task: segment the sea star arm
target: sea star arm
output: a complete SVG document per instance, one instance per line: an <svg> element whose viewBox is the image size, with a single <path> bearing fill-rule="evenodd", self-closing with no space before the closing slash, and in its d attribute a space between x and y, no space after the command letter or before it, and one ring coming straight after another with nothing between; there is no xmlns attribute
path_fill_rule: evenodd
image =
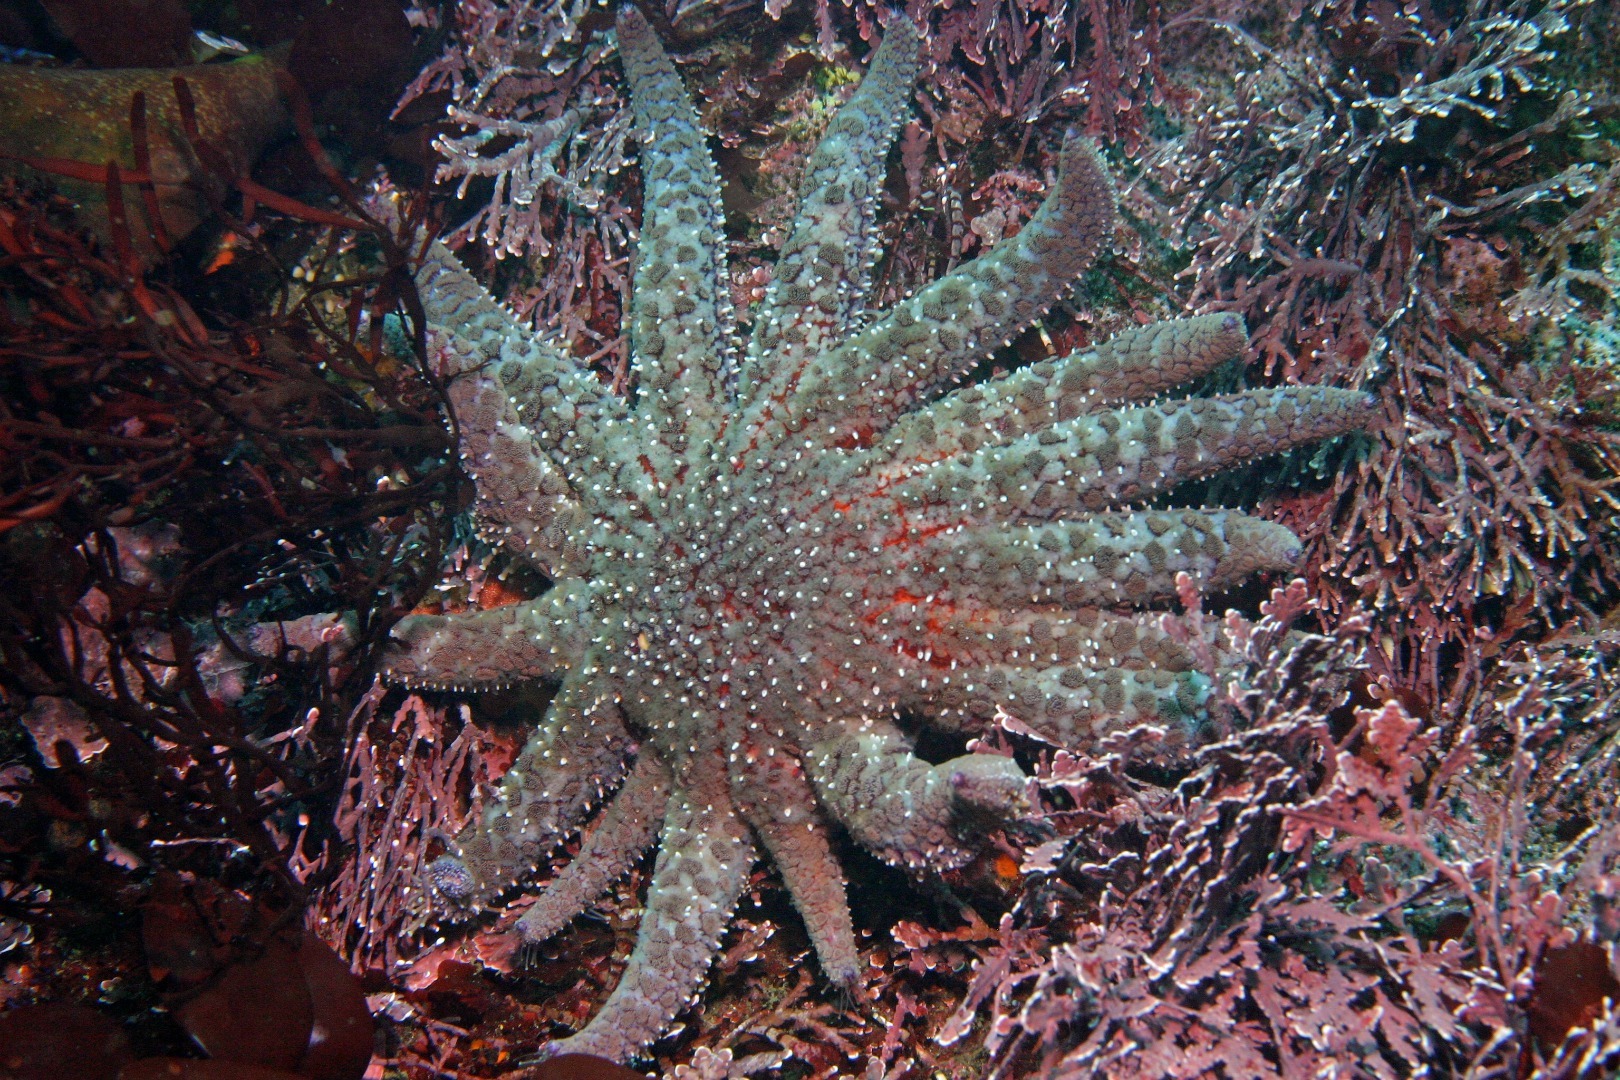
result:
<svg viewBox="0 0 1620 1080"><path fill-rule="evenodd" d="M448 853L429 867L429 881L451 909L471 913L485 907L493 897L533 870L541 854L578 825L595 800L624 774L624 763L632 742L614 703L589 687L577 668L563 683L544 720L502 778L496 794L448 845Z"/></svg>
<svg viewBox="0 0 1620 1080"><path fill-rule="evenodd" d="M928 466L897 487L901 504L920 510L936 506L954 519L1006 519L1010 517L1055 517L1108 509L1146 497L1179 483L1366 426L1373 399L1360 392L1317 386L1259 390L1216 398L1192 398L1178 403L1117 410L1075 420Z"/></svg>
<svg viewBox="0 0 1620 1080"><path fill-rule="evenodd" d="M751 432L760 416L770 416L776 397L797 380L805 364L838 344L858 317L870 289L870 268L876 256L875 206L884 178L887 152L903 117L916 76L920 39L915 25L904 15L892 18L857 90L840 109L810 159L801 187L801 201L764 300L756 314L747 363L741 373L738 398L749 418L747 426Z"/></svg>
<svg viewBox="0 0 1620 1080"><path fill-rule="evenodd" d="M858 959L842 870L832 851L816 797L798 761L786 751L768 755L751 747L742 751L732 766L732 798L777 866L807 929L824 973L835 983L848 988L856 983Z"/></svg>
<svg viewBox="0 0 1620 1080"><path fill-rule="evenodd" d="M451 615L420 615L403 618L392 630L391 652L385 663L385 680L416 689L495 689L520 681L556 676L576 666L585 654L588 640L586 622L590 585L581 579L567 579L534 600L482 611Z"/></svg>
<svg viewBox="0 0 1620 1080"><path fill-rule="evenodd" d="M1095 347L1031 365L980 385L965 387L900 418L881 439L890 461L884 468L886 475L917 461L937 460L993 442L1040 430L1116 403L1146 400L1198 378L1247 349L1247 337L1241 317L1229 312L1156 322L1119 333Z"/></svg>
<svg viewBox="0 0 1620 1080"><path fill-rule="evenodd" d="M811 365L783 408L783 426L827 445L863 441L887 428L902 412L946 382L963 377L986 354L1029 326L1070 288L1111 235L1115 218L1113 186L1090 141L1070 136L1060 152L1058 179L1052 192L1018 234L897 304L890 312Z"/></svg>
<svg viewBox="0 0 1620 1080"><path fill-rule="evenodd" d="M1065 608L1135 605L1176 596L1178 575L1186 572L1200 589L1225 589L1261 572L1287 570L1296 565L1301 551L1299 539L1283 525L1233 511L1164 510L1127 513L1092 513L1075 520L1033 525L976 525L930 538L921 545L904 580L912 594L942 594L1002 610L1033 605L1061 605Z"/></svg>
<svg viewBox="0 0 1620 1080"><path fill-rule="evenodd" d="M642 135L641 162L645 186L644 214L627 325L633 343L639 379L639 412L658 431L653 458L654 472L669 478L687 447L704 447L718 436L724 411L720 345L730 314L723 267L725 244L719 179L690 95L646 19L633 4L621 6L617 26L621 57L630 87L632 108Z"/></svg>
<svg viewBox="0 0 1620 1080"><path fill-rule="evenodd" d="M881 618L879 630L887 635L904 661L897 666L909 687L899 695L904 706L927 714L939 726L975 729L1005 710L1056 742L1073 746L1110 730L1145 722L1190 722L1209 695L1210 681L1186 641L1192 630L1170 614L1140 615L1085 608L1066 612L986 609L971 605L934 606L922 602L895 606Z"/></svg>
<svg viewBox="0 0 1620 1080"><path fill-rule="evenodd" d="M584 463L610 459L608 432L628 418L626 404L577 361L547 346L517 322L464 268L448 248L436 241L431 244L415 279L434 336L433 360L440 375L490 381L519 411L519 417L531 430L540 448L565 470L571 484L585 479Z"/></svg>
<svg viewBox="0 0 1620 1080"><path fill-rule="evenodd" d="M1171 724L1168 734L1178 737L1190 733L1212 689L1209 677L1198 671L1105 665L1098 667L1078 665L1035 670L1008 665L959 669L939 679L926 690L904 698L907 706L927 709L939 726L975 729L1002 712L1015 717L1039 735L1059 746L1085 746L1111 731L1123 730L1142 724Z"/></svg>
<svg viewBox="0 0 1620 1080"><path fill-rule="evenodd" d="M670 797L638 937L622 978L597 1014L581 1032L546 1047L546 1054L592 1053L618 1061L627 1060L663 1033L680 1010L693 999L718 948L731 913L743 889L756 856L747 827L730 802L722 776L695 778L691 769L683 780L698 783L690 790L678 781Z"/></svg>
<svg viewBox="0 0 1620 1080"><path fill-rule="evenodd" d="M612 882L622 876L654 844L669 794L669 772L653 753L639 755L636 764L581 845L579 851L517 923L517 931L524 944L537 944L552 937L600 896Z"/></svg>
<svg viewBox="0 0 1620 1080"><path fill-rule="evenodd" d="M577 540L586 515L561 473L541 451L530 428L523 421L516 406L495 378L462 377L452 380L447 395L458 422L462 466L475 485L477 515L483 527L513 551L531 561L553 579L566 577L582 568L585 556Z"/></svg>
<svg viewBox="0 0 1620 1080"><path fill-rule="evenodd" d="M964 817L980 814L995 818L1015 817L1024 810L1026 779L1012 759L988 754L968 754L935 766L914 756L907 741L892 724L869 720L833 726L836 733L815 743L806 754L805 767L823 804L857 841L888 862L917 869L951 868L967 862L976 847L962 843L957 830Z"/></svg>
<svg viewBox="0 0 1620 1080"><path fill-rule="evenodd" d="M1159 616L1085 608L1058 613L1048 610L977 611L970 609L943 621L937 635L962 666L1036 669L1064 663L1092 671L1117 666L1182 670L1192 667L1196 660L1184 646L1164 634L1161 627L1154 625Z"/></svg>
<svg viewBox="0 0 1620 1080"><path fill-rule="evenodd" d="M1045 408L1026 409L1026 386L1016 376L1005 383L1002 395L1022 419L1010 421L1015 430L1028 431L1121 402L1146 400L1198 378L1248 350L1248 335L1241 316L1227 311L1154 322L1121 332L1088 349L1077 350L1052 362L1049 375L1036 364L1027 369L1040 384Z"/></svg>

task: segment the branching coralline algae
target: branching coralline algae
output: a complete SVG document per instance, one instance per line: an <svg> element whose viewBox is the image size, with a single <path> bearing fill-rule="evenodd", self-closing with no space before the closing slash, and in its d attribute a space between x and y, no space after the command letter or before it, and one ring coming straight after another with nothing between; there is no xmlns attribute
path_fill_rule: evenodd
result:
<svg viewBox="0 0 1620 1080"><path fill-rule="evenodd" d="M642 15L626 6L617 30L642 148L645 207L628 321L638 380L634 402L611 393L590 370L527 333L437 244L417 278L485 524L556 581L538 600L475 614L413 617L400 625L390 678L411 686L470 689L561 677L561 690L494 797L428 872L432 891L451 913L483 909L581 821L605 786L619 786L577 855L518 923L527 943L554 935L654 844L659 849L636 945L620 983L587 1028L550 1048L628 1059L661 1034L697 992L760 848L782 873L829 979L847 986L857 979L857 949L829 829L835 822L884 859L919 870L955 867L971 855L960 826L1018 814L1027 782L1011 758L976 752L935 765L915 757L894 718L903 711L968 731L1003 709L1058 743L1083 746L1104 731L1151 721L1182 728L1200 713L1212 677L1146 604L1173 596L1179 572L1216 589L1295 562L1301 546L1287 528L1236 512L1130 509L1176 483L1363 425L1370 413L1365 394L1320 387L1286 387L1212 398L1158 399L1244 349L1245 330L1232 314L1162 322L976 386L961 379L1066 293L1113 231L1112 182L1086 140L1065 140L1052 193L1018 235L882 313L865 309L876 245L873 213L888 148L911 95L920 41L907 20L894 19L862 85L833 121L804 178L802 205L746 347L732 355L718 176L684 85Z"/></svg>

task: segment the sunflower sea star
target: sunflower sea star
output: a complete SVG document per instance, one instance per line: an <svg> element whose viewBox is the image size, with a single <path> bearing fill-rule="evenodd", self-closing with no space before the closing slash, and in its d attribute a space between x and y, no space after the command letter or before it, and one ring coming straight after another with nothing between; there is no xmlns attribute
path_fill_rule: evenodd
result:
<svg viewBox="0 0 1620 1080"><path fill-rule="evenodd" d="M1056 742L1081 745L1101 731L1151 721L1185 725L1198 714L1210 682L1158 616L1132 608L1173 595L1179 572L1215 588L1295 562L1300 544L1286 528L1235 512L1129 509L1177 482L1361 426L1370 414L1365 394L1303 386L1143 404L1241 351L1246 333L1235 315L1205 316L1150 325L1088 350L953 390L970 370L1060 299L1112 233L1112 183L1086 140L1066 139L1051 195L1019 234L882 313L863 308L876 248L873 212L889 146L912 91L920 43L914 26L897 18L809 164L797 218L746 347L731 350L718 175L687 91L643 16L626 5L617 34L640 138L646 204L627 323L639 377L634 402L610 392L592 372L522 329L438 244L417 278L485 524L556 582L534 601L462 616L416 616L400 624L389 678L408 685L466 689L561 677L557 697L493 798L427 873L436 900L453 914L484 908L581 820L606 786L619 785L577 855L518 923L527 943L555 934L655 843L659 849L636 945L618 987L583 1031L549 1048L628 1059L658 1037L698 990L761 847L782 873L828 978L847 986L857 979L857 950L828 827L835 822L884 859L916 869L959 866L972 852L964 827L1018 814L1027 782L1011 758L975 752L935 765L915 757L894 718L904 710L964 730L1004 708Z"/></svg>

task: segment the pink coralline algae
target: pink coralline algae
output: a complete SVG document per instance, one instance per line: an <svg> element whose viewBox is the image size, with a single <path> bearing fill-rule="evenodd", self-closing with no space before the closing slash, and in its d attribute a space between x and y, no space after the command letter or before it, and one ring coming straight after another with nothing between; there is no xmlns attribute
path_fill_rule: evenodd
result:
<svg viewBox="0 0 1620 1080"><path fill-rule="evenodd" d="M1218 588L1293 563L1301 545L1285 527L1232 511L1141 508L1176 483L1364 425L1370 409L1363 393L1308 385L1181 399L1163 396L1238 353L1247 343L1237 316L1213 315L1149 325L1090 349L965 386L968 373L1062 298L1115 228L1113 185L1090 144L1072 136L1060 147L1056 180L1040 211L1014 236L884 312L865 309L876 246L875 199L917 69L918 31L897 18L808 165L797 216L748 341L733 350L717 172L686 89L642 15L626 7L617 31L640 140L646 203L628 322L638 380L633 401L612 393L591 370L525 331L437 244L417 277L486 527L556 582L536 600L473 614L413 617L400 625L389 677L405 685L466 690L561 678L549 711L490 801L427 874L438 906L449 916L484 909L582 820L605 786L619 785L578 853L518 924L529 943L555 934L654 844L659 850L635 949L619 985L583 1031L548 1048L628 1059L661 1034L699 989L754 862L765 853L782 873L829 979L852 986L858 955L829 828L838 825L886 860L918 870L959 866L974 850L962 826L1014 818L1025 806L1026 778L1011 758L977 751L934 765L915 756L896 719L903 711L966 732L1005 711L1042 736L1072 746L1144 721L1181 733L1196 725L1218 672L1172 616L1147 610L1187 584Z"/></svg>

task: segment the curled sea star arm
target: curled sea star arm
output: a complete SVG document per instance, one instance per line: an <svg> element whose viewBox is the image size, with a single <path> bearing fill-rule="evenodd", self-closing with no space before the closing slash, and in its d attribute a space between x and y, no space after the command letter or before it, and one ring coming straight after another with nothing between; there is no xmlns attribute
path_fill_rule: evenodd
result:
<svg viewBox="0 0 1620 1080"><path fill-rule="evenodd" d="M659 474L674 475L674 463L688 447L706 447L722 429L723 395L720 345L730 316L723 262L725 249L719 178L689 93L644 16L631 3L620 7L617 26L621 57L630 87L632 107L641 136L641 163L645 186L644 214L627 325L634 348L640 389L638 412L658 430L653 463Z"/></svg>
<svg viewBox="0 0 1620 1080"><path fill-rule="evenodd" d="M627 1060L663 1033L679 1011L693 999L714 956L756 856L747 826L732 806L723 776L694 776L690 768L673 789L664 819L659 849L636 944L620 981L591 1022L580 1033L547 1046L547 1054L592 1053L618 1061Z"/></svg>
<svg viewBox="0 0 1620 1080"><path fill-rule="evenodd" d="M1109 509L1241 463L1366 426L1373 400L1361 392L1316 386L1263 390L1089 415L962 456L919 468L915 476L896 485L901 504L915 508L940 507L954 518L989 519L1058 517Z"/></svg>
<svg viewBox="0 0 1620 1080"><path fill-rule="evenodd" d="M564 682L542 722L503 777L493 799L448 843L448 853L429 868L429 879L454 912L474 913L534 869L541 855L578 825L595 801L622 776L632 743L616 704L590 687L576 669Z"/></svg>
<svg viewBox="0 0 1620 1080"><path fill-rule="evenodd" d="M431 244L415 278L427 318L435 331L431 359L441 375L491 381L514 405L541 449L564 470L571 484L586 479L585 464L609 459L609 432L629 418L626 405L579 362L542 342L518 323L464 268L448 248L436 241Z"/></svg>
<svg viewBox="0 0 1620 1080"><path fill-rule="evenodd" d="M805 767L823 804L857 841L890 863L919 870L958 867L972 857L974 846L962 843L957 830L965 815L981 814L1008 819L1024 812L1027 780L1012 759L988 754L969 754L935 765L914 756L906 739L892 724L870 720L833 726L837 733L818 741L806 752Z"/></svg>
<svg viewBox="0 0 1620 1080"><path fill-rule="evenodd" d="M1136 605L1176 596L1177 575L1186 572L1201 589L1227 588L1259 572L1291 569L1302 551L1298 537L1279 524L1237 512L1166 510L1091 514L1074 520L1032 525L977 525L927 539L906 582L912 593L950 593L953 598L1005 609L1031 605L1061 605L1066 608Z"/></svg>
<svg viewBox="0 0 1620 1080"><path fill-rule="evenodd" d="M911 463L939 459L1052 426L1115 403L1146 400L1196 379L1247 349L1247 337L1241 317L1231 313L1217 313L1157 322L1124 331L1092 348L1036 363L980 385L965 387L900 418L880 442L890 460L883 468L886 476Z"/></svg>
<svg viewBox="0 0 1620 1080"><path fill-rule="evenodd" d="M1089 140L1070 136L1060 152L1057 185L1018 234L897 304L891 311L812 364L784 406L784 427L829 445L862 440L887 428L905 410L946 382L963 377L982 357L1029 326L1070 288L1111 235L1115 219L1113 185Z"/></svg>
<svg viewBox="0 0 1620 1080"><path fill-rule="evenodd" d="M824 973L839 986L854 986L858 971L858 957L841 868L831 849L826 828L815 795L798 761L786 752L770 754L744 748L732 765L732 798L778 868L807 929Z"/></svg>
<svg viewBox="0 0 1620 1080"><path fill-rule="evenodd" d="M670 773L655 754L640 754L631 772L582 843L577 854L518 921L516 929L523 943L535 945L552 937L598 898L611 883L623 875L654 844L669 795Z"/></svg>
<svg viewBox="0 0 1620 1080"><path fill-rule="evenodd" d="M875 204L883 183L887 152L902 121L916 76L921 38L908 16L892 18L857 90L838 112L809 161L801 187L800 204L763 303L757 313L738 395L749 417L750 432L760 416L770 416L775 397L797 380L807 362L839 344L860 314L870 288L870 268L876 256Z"/></svg>
<svg viewBox="0 0 1620 1080"><path fill-rule="evenodd" d="M566 579L535 600L482 611L450 615L417 615L404 618L394 627L384 673L386 681L417 689L494 689L520 681L556 676L575 667L584 656L588 645L587 622L591 585L580 579Z"/></svg>

